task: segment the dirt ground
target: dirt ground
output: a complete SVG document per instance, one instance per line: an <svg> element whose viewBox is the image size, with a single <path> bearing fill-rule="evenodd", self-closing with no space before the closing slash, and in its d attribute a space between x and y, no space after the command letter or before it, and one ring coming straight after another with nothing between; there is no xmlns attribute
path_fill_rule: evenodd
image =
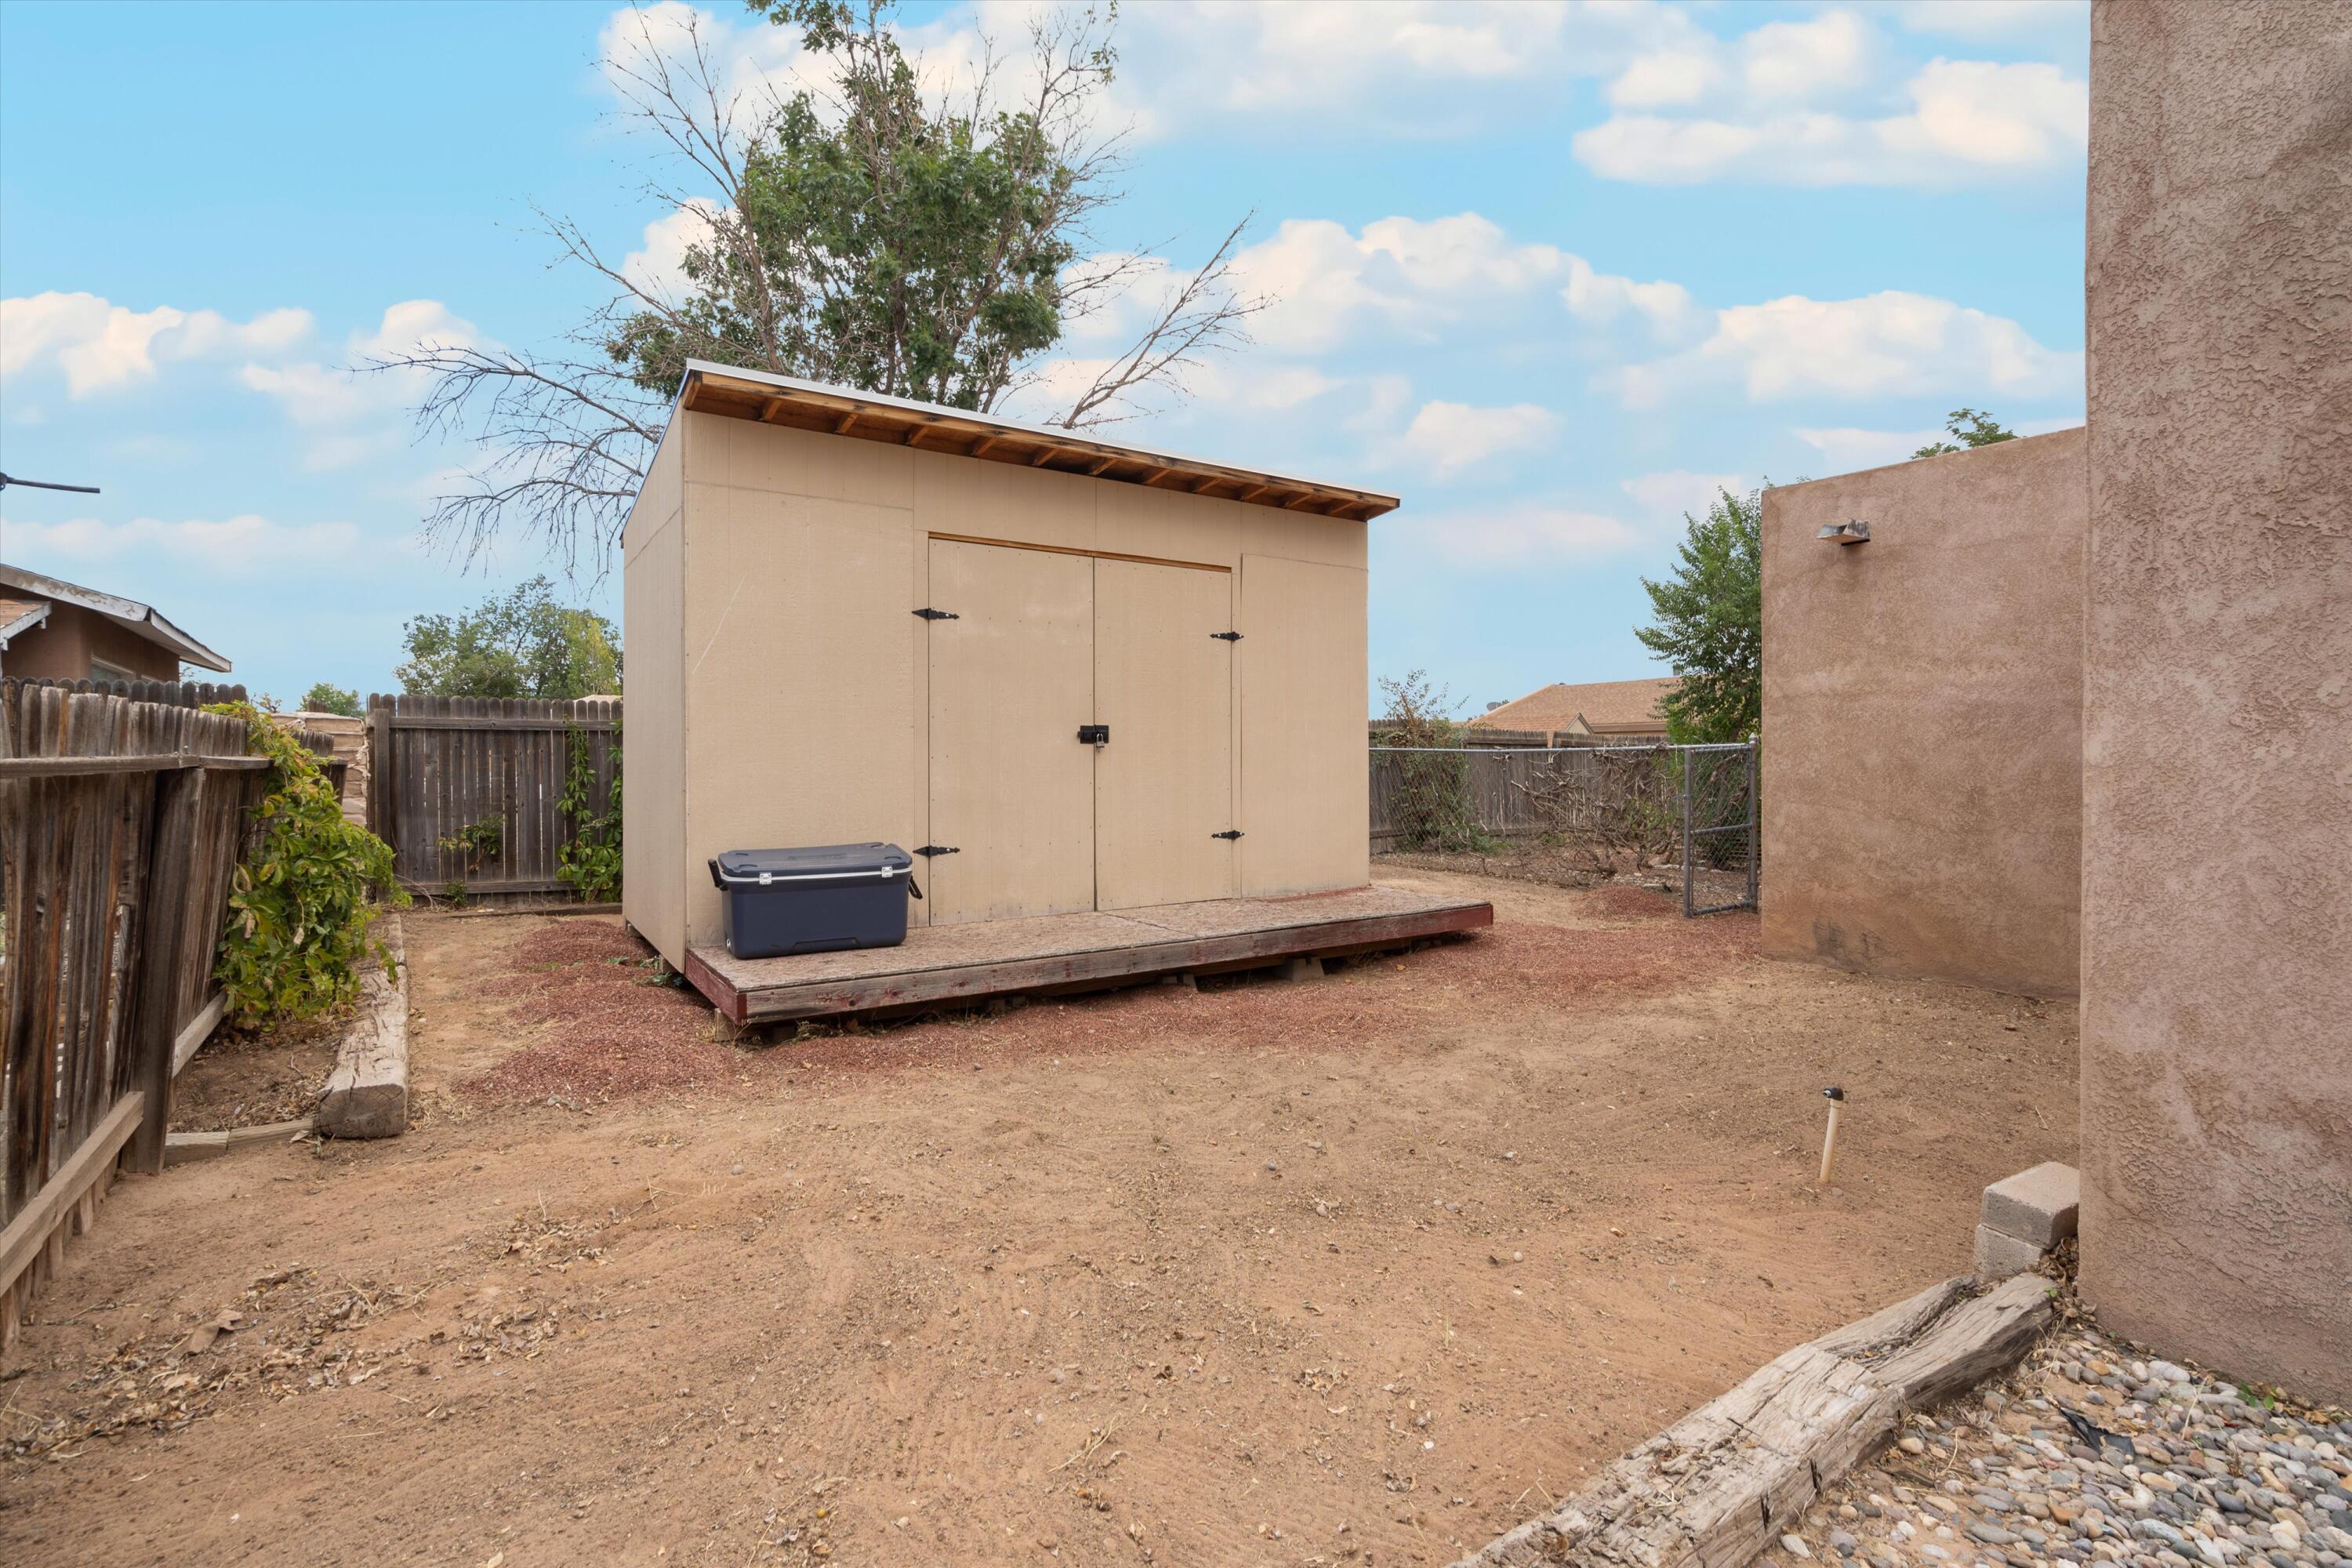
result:
<svg viewBox="0 0 2352 1568"><path fill-rule="evenodd" d="M1757 961L1752 915L1683 922L1657 895L1408 872L1394 880L1492 898L1498 922L1480 937L1297 983L1147 988L902 1027L815 1031L756 1051L712 1043L700 1005L662 984L625 932L596 919L411 917L417 1125L395 1142L268 1148L119 1184L43 1297L0 1391L0 1560L11 1564L322 1563L1443 1563L1527 1515L1609 1458L1794 1343L1967 1267L1978 1192L1990 1180L2072 1152L2073 1007ZM1813 1187L1825 1084L1848 1091L1839 1187Z"/></svg>
<svg viewBox="0 0 2352 1568"><path fill-rule="evenodd" d="M211 1131L294 1121L310 1114L335 1064L339 1039L350 1014L348 1008L329 1018L263 1033L247 1033L224 1026L192 1058L175 1083L170 1131Z"/></svg>

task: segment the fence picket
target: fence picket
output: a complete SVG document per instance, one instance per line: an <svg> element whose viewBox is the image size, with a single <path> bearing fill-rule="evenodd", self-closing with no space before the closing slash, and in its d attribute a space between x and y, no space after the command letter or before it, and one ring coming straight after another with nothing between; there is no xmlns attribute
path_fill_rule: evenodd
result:
<svg viewBox="0 0 2352 1568"><path fill-rule="evenodd" d="M617 771L621 703L608 700L464 699L376 694L368 699L371 771L367 802L369 826L394 848L397 876L411 891L436 895L459 883L472 898L499 901L568 899L572 889L560 879L563 854L578 827L558 809L570 771L572 735L582 734L599 801L608 799ZM442 849L442 841L485 819L499 824L499 848L469 868L465 851Z"/></svg>
<svg viewBox="0 0 2352 1568"><path fill-rule="evenodd" d="M5 918L5 963L0 963L0 1348L12 1340L25 1303L59 1258L68 1231L87 1227L122 1142L135 1135L142 1155L157 1160L170 1105L171 1041L203 1002L232 867L244 840L243 816L268 785L264 770L218 771L200 766L0 777L0 917ZM247 739L240 720L195 712L180 683L0 681L0 758L247 757ZM167 840L156 838L157 802L186 797ZM218 813L200 820L193 803L205 794L220 798Z"/></svg>

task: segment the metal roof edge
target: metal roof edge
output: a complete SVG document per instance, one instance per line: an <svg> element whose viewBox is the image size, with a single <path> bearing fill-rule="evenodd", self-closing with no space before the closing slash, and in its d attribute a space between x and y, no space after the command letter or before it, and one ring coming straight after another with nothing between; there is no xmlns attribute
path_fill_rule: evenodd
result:
<svg viewBox="0 0 2352 1568"><path fill-rule="evenodd" d="M0 563L0 583L109 617L142 637L175 651L183 661L225 673L232 670L231 661L177 627L151 606L139 602Z"/></svg>

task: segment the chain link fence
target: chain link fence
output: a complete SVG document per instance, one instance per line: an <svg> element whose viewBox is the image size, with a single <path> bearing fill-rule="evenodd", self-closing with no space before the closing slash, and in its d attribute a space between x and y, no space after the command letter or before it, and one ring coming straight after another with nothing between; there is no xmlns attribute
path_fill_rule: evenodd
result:
<svg viewBox="0 0 2352 1568"><path fill-rule="evenodd" d="M1685 914L1696 915L1757 906L1759 889L1756 744L1489 748L1372 746L1370 832L1375 849L1447 853L1493 853L1515 842L1539 842L1582 875L1600 880L1679 866Z"/></svg>
<svg viewBox="0 0 2352 1568"><path fill-rule="evenodd" d="M1758 835L1758 745L1750 742L1674 747L1680 786L1682 896L1685 917L1758 906L1760 872Z"/></svg>

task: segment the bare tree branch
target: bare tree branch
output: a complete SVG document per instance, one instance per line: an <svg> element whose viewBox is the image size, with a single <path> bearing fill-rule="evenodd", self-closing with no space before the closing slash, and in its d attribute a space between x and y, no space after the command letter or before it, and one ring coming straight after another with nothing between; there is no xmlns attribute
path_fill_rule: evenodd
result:
<svg viewBox="0 0 2352 1568"><path fill-rule="evenodd" d="M369 360L358 368L376 374L405 373L426 377L426 389L415 413L421 436L463 434L484 453L482 463L464 475L471 489L436 497L422 531L427 542L470 567L502 532L520 521L525 536L539 539L547 553L574 563L589 560L600 577L661 435L662 406L609 367L574 360L542 360L509 351L426 343L406 353Z"/></svg>
<svg viewBox="0 0 2352 1568"><path fill-rule="evenodd" d="M1055 423L1070 428L1097 427L1132 417L1144 410L1140 399L1153 390L1181 393L1183 373L1212 353L1229 353L1248 341L1245 322L1272 301L1263 296L1239 294L1234 289L1231 268L1250 218L1246 216L1228 232L1209 259L1170 293L1154 320L1129 349L1107 366Z"/></svg>

